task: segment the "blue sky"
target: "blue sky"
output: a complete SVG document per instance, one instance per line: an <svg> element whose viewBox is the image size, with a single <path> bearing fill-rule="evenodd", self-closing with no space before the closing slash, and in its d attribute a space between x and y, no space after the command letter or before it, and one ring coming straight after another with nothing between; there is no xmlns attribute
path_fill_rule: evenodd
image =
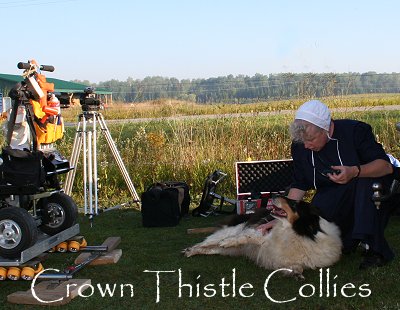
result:
<svg viewBox="0 0 400 310"><path fill-rule="evenodd" d="M116 0L112 1L94 0L0 0L1 40L1 73L20 74L15 64L34 58L40 63L55 65L56 71L46 76L69 80L77 79L96 82L114 79L124 81L128 78L141 79L147 76L175 77L181 79L205 78L241 74L251 76L257 73L264 74L283 72L336 72L400 72L400 0L337 0L333 1L315 0L168 0Z"/></svg>

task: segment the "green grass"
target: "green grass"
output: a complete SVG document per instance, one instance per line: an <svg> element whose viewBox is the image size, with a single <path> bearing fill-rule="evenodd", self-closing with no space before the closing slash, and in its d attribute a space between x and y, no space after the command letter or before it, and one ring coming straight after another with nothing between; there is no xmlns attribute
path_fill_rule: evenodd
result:
<svg viewBox="0 0 400 310"><path fill-rule="evenodd" d="M204 239L205 234L187 234L187 228L215 226L224 216L215 216L207 218L191 218L182 220L178 226L167 228L142 228L140 212L132 210L118 210L98 215L94 221L94 226L90 228L88 218L80 218L81 232L92 246L100 244L109 236L120 236L122 241L119 247L124 252L118 264L103 266L88 266L76 274L74 278L91 279L95 289L91 297L78 297L62 309L176 309L181 307L185 309L347 309L396 309L400 307L399 301L400 287L396 285L400 266L398 258L384 267L360 272L358 268L361 259L360 252L345 256L335 265L330 268L330 297L326 296L326 281L324 268L323 296L320 298L320 270L308 270L304 273L306 280L300 281L277 274L271 276L267 289L271 297L277 300L288 300L296 297L296 301L280 304L274 303L264 293L264 283L273 271L260 268L245 258L237 258L218 256L198 256L186 258L181 254L181 250ZM2 281L0 294L4 309L21 309L21 306L6 303L6 295L17 291L30 289L30 282L20 282ZM45 268L63 269L74 260L77 254L65 253L66 254L52 253L44 264ZM399 233L400 217L392 217L387 233L387 238L396 252L400 252ZM123 298L118 288L113 297L101 297L97 286L105 287L106 283L110 285L132 284L134 296L130 297L130 289L125 289ZM182 289L183 297L179 298L179 270L181 270L183 283L192 285L194 292L191 298L187 287ZM160 273L160 301L156 303L157 293L156 274L144 271L175 271L171 273ZM347 298L342 296L340 289L347 283L352 283L355 288L345 290L349 295L355 293L355 297ZM204 286L214 283L215 296L206 298ZM312 297L304 298L299 295L299 289L305 284L304 294L311 294L311 284L316 291ZM370 291L370 297L360 297L358 293L364 293L358 288L365 283ZM236 297L232 297L232 269L236 270ZM252 296L247 298L241 297L238 288L248 282L253 288L243 289L243 293ZM223 277L227 285L224 293L229 296L223 297L220 285ZM196 296L197 284L200 288L200 297ZM335 285L337 289L337 296L333 297ZM90 291L84 291L84 296L90 295Z"/></svg>
<svg viewBox="0 0 400 310"><path fill-rule="evenodd" d="M158 181L173 180L185 180L190 186L193 197L199 201L205 177L216 169L222 170L228 174L228 178L219 185L221 192L231 196L235 194L235 175L234 164L239 161L254 160L269 160L290 158L290 139L288 131L288 127L293 118L293 114L214 119L173 120L151 121L142 123L114 124L109 126L111 133L131 178L138 192L142 192L151 184ZM98 145L99 181L100 186L99 195L101 205L116 204L123 198L127 198L128 193L124 180L104 139L100 137ZM386 151L400 158L400 151L398 142L399 134L395 128L395 124L400 118L400 111L377 111L375 112L350 112L334 113L333 118L350 118L362 120L371 124L379 142L383 144ZM59 142L57 147L64 155L69 156L71 149L76 128L69 127L64 138ZM82 185L81 166L78 166L74 189L73 197L78 203L82 203Z"/></svg>
<svg viewBox="0 0 400 310"><path fill-rule="evenodd" d="M97 289L92 297L75 299L67 308L76 309L92 308L103 309L175 309L180 306L189 309L257 309L264 308L307 309L400 309L400 288L396 284L399 267L398 259L387 266L374 270L359 273L358 266L361 258L359 253L344 257L341 261L330 269L332 278L331 285L337 285L338 297L319 297L319 291L312 297L306 298L298 297L298 290L303 285L309 283L319 290L319 271L305 271L306 281L302 283L289 278L273 276L267 291L278 300L297 297L296 301L282 304L275 304L264 295L263 285L271 271L264 270L243 258L232 258L216 256L185 258L179 253L182 249L202 240L206 235L187 235L186 228L214 226L222 217L196 218L182 221L179 226L171 228L143 228L139 211L127 209L105 213L95 218L94 227L90 228L87 218L81 217L81 232L91 244L101 244L108 236L121 236L123 255L119 264L101 267L87 267L78 274L78 278L91 278L93 285L118 284L133 284L134 297L110 297L101 298ZM277 159L288 158L290 154L290 140L287 128L293 117L294 110L292 114L264 117L259 116L235 118L158 121L110 125L110 130L139 195L152 182L167 180L185 180L191 185L192 208L199 203L204 180L215 168L227 172L229 177L219 185L218 192L230 197L235 196L235 178L234 165L235 161ZM104 140L100 138L98 147L99 175L99 197L101 206L111 206L125 201L130 197L122 177ZM356 112L334 113L333 118L352 118L362 120L371 124L378 139L389 153L400 158L399 135L394 126L400 119L400 111L384 112ZM232 269L236 269L237 284L250 283L254 288L244 292L255 293L252 297L222 297L219 290L216 296L207 298L202 290L199 297L179 296L178 272L179 268L183 271L183 282L201 286L214 283L216 289L223 278L228 282L232 275ZM333 107L348 107L364 105L398 104L398 96L342 98L332 98L329 104ZM30 282L0 282L0 294L4 309L21 309L6 302L6 295L16 291L29 289ZM347 283L353 283L356 288L365 283L369 284L371 296L364 298L357 295L351 298L341 297L340 288ZM75 254L52 254L44 267L62 269L74 260ZM394 217L387 231L387 237L396 252L400 253L398 225L400 221L399 217ZM266 111L270 109L293 109L300 102L283 102L270 105L240 105L248 109ZM223 113L232 113L241 107L225 105L192 107L195 115L200 108L205 115L215 113L216 109ZM62 140L57 143L57 147L66 157L70 155L75 129L71 126ZM79 165L72 195L77 204L82 207L82 184L81 167ZM161 301L156 303L156 279L154 273L145 273L144 270L175 271L161 275ZM167 108L161 103L149 109L155 118L162 111L177 114L178 108L174 106ZM147 117L146 112L137 117ZM310 285L303 291L309 293ZM125 118L130 116L123 110ZM188 109L180 114L190 113Z"/></svg>

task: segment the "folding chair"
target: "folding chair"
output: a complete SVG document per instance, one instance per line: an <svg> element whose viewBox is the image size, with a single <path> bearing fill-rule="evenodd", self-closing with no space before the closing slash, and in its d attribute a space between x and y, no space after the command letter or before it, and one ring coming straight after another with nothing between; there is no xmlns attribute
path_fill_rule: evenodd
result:
<svg viewBox="0 0 400 310"><path fill-rule="evenodd" d="M211 174L207 176L204 186L202 196L199 206L192 211L192 216L200 216L207 217L210 215L215 215L223 213L234 213L236 209L236 200L230 199L226 197L220 195L215 192L218 184L228 175L220 170L216 170ZM227 206L226 204L233 206L232 211L224 211L223 208ZM219 204L214 204L215 200L219 200Z"/></svg>

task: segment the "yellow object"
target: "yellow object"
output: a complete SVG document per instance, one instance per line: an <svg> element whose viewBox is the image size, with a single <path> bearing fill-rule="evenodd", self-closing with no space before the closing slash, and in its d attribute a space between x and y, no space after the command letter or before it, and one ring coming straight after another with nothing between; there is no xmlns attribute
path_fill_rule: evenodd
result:
<svg viewBox="0 0 400 310"><path fill-rule="evenodd" d="M87 245L87 240L86 242L85 238L83 238L80 244L80 248L86 247Z"/></svg>
<svg viewBox="0 0 400 310"><path fill-rule="evenodd" d="M35 274L39 273L40 272L45 268L43 266L40 262L37 266L37 268L35 270Z"/></svg>
<svg viewBox="0 0 400 310"><path fill-rule="evenodd" d="M34 114L39 119L43 118L46 114L42 109L39 102L34 100L31 100L30 102L32 106Z"/></svg>
<svg viewBox="0 0 400 310"><path fill-rule="evenodd" d="M56 250L61 253L63 253L67 251L68 250L68 246L67 242L64 242L60 243L58 246L57 244Z"/></svg>
<svg viewBox="0 0 400 310"><path fill-rule="evenodd" d="M27 266L22 269L21 273L21 277L24 281L25 280L29 281L33 279L35 274L36 274L43 270L43 266L40 262L33 267L31 267Z"/></svg>
<svg viewBox="0 0 400 310"><path fill-rule="evenodd" d="M78 241L73 241L75 240L68 242L68 249L70 252L74 252L74 253L79 251L80 247L80 245Z"/></svg>
<svg viewBox="0 0 400 310"><path fill-rule="evenodd" d="M30 281L31 280L34 278L35 270L33 268L29 267L24 267L21 272L21 278L24 280Z"/></svg>
<svg viewBox="0 0 400 310"><path fill-rule="evenodd" d="M6 279L7 277L7 269L4 267L0 267L0 281L2 281Z"/></svg>
<svg viewBox="0 0 400 310"><path fill-rule="evenodd" d="M19 280L21 273L21 272L20 268L16 267L10 267L8 270L7 274L7 278L14 281Z"/></svg>
<svg viewBox="0 0 400 310"><path fill-rule="evenodd" d="M46 143L44 144L52 143L62 138L64 133L64 128L62 124L56 124L48 123L47 122L46 127L45 131L44 129L40 127L35 123L35 128L37 136L37 140L39 144L41 144Z"/></svg>
<svg viewBox="0 0 400 310"><path fill-rule="evenodd" d="M81 249L87 246L87 241L84 239L86 238L80 237L82 238L77 238L79 239L69 241L68 246L68 250L71 252L77 252Z"/></svg>

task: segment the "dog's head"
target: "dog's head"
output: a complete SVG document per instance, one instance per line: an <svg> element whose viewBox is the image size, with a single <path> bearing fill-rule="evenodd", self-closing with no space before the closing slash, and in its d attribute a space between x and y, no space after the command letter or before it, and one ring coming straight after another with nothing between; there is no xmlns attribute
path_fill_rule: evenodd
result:
<svg viewBox="0 0 400 310"><path fill-rule="evenodd" d="M314 240L316 235L318 231L322 231L320 227L318 210L309 203L302 201L298 201L292 200L282 196L275 196L272 200L271 214L276 218L281 220L285 219L291 224L293 229L297 234L308 237Z"/></svg>

